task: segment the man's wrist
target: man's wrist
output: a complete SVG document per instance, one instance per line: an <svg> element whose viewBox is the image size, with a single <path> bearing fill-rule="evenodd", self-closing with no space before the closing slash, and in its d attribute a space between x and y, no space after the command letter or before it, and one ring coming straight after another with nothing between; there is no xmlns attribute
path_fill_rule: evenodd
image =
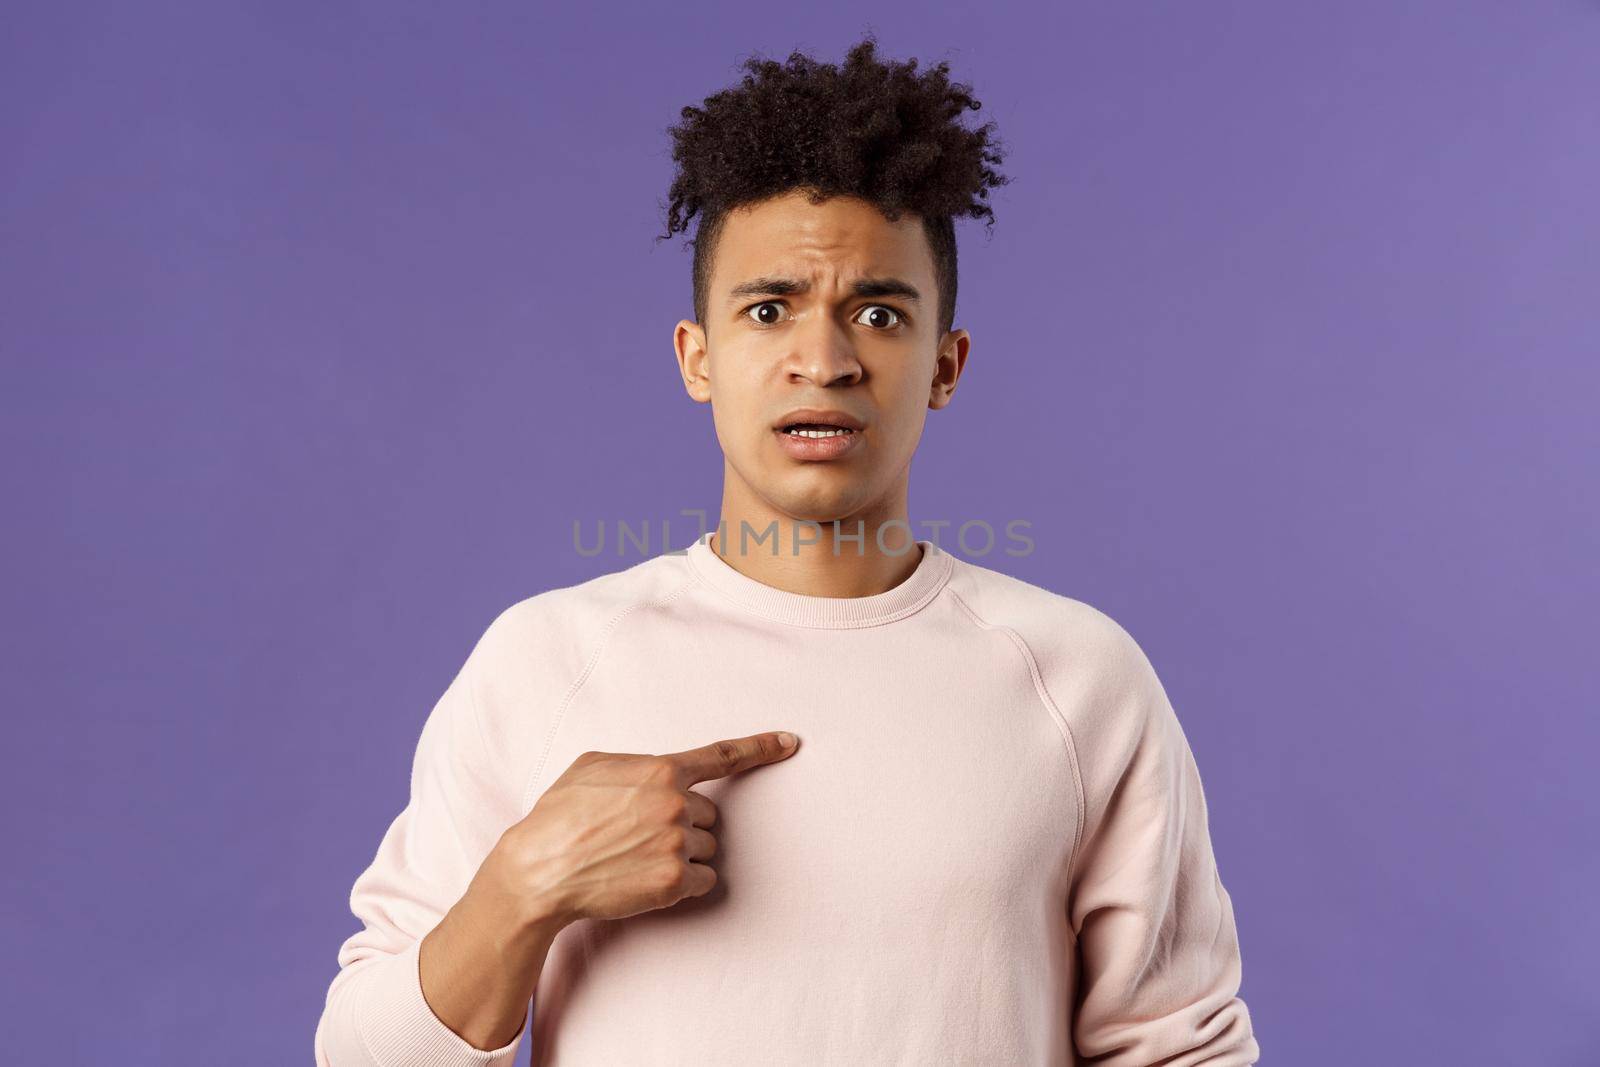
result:
<svg viewBox="0 0 1600 1067"><path fill-rule="evenodd" d="M519 867L504 852L503 844L488 856L457 907L467 914L469 924L492 937L501 955L541 962L559 931L573 920L558 894L548 891L529 891L526 877L510 873Z"/></svg>

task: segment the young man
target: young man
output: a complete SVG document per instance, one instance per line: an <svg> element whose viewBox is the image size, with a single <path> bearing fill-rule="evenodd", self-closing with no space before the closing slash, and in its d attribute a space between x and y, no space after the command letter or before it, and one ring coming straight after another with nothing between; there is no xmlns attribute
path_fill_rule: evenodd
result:
<svg viewBox="0 0 1600 1067"><path fill-rule="evenodd" d="M978 103L944 69L878 61L869 37L837 69L794 54L786 64L753 61L743 85L683 111L667 236L697 214L693 320L677 323L674 342L687 392L710 408L726 465L719 526L682 550L511 605L487 629L427 719L417 746L409 799L350 895L363 929L344 942L314 1044L323 1067L510 1064L532 1003L532 1062L558 1065L709 1064L1253 1064L1259 1055L1244 1001L1234 915L1213 857L1200 778L1184 734L1152 667L1128 632L1098 610L910 538L908 472L927 411L949 405L970 348L967 331L952 329L956 287L953 217L991 215L980 202L1000 182L987 133L953 121Z"/></svg>

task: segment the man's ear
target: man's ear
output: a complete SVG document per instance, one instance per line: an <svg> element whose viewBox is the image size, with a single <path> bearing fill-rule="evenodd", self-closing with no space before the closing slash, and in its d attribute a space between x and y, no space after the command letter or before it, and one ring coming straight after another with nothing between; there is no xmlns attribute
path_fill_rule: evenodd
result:
<svg viewBox="0 0 1600 1067"><path fill-rule="evenodd" d="M687 392L692 399L704 403L710 401L709 352L705 331L699 323L684 319L676 324L673 340L681 375Z"/></svg>
<svg viewBox="0 0 1600 1067"><path fill-rule="evenodd" d="M964 367L970 345L970 336L965 329L956 329L946 334L940 344L935 363L933 380L930 385L929 408L937 410L948 405Z"/></svg>

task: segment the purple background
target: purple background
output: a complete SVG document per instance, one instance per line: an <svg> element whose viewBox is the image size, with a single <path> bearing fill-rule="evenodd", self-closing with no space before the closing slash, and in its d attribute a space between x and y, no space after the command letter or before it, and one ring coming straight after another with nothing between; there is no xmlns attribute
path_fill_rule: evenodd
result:
<svg viewBox="0 0 1600 1067"><path fill-rule="evenodd" d="M1163 677L1202 767L1220 868L1239 917L1246 996L1269 1064L1600 1063L1596 833L1597 351L1600 347L1600 7L1593 3L1257 2L1013 6L669 5L560 10L498 4L7 5L0 41L0 235L5 631L3 998L13 1062L302 1064L351 917L347 892L405 799L410 758L423 719L489 620L515 600L638 561L577 554L571 525L671 520L675 548L700 532L679 508L717 509L722 467L708 411L684 397L669 339L691 296L684 239L658 243L677 110L734 81L743 56L802 48L833 61L869 27L890 57L940 60L974 87L1009 150L993 236L963 221L958 320L975 338L957 403L931 417L914 469L911 518L1032 522L1033 555L968 557L1101 607L1134 633Z"/></svg>

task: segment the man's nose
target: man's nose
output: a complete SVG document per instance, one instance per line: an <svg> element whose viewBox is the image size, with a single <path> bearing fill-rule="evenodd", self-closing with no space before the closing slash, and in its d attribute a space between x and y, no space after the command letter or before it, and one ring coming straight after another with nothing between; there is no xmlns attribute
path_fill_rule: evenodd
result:
<svg viewBox="0 0 1600 1067"><path fill-rule="evenodd" d="M786 358L787 371L792 378L803 379L821 388L842 382L849 383L860 378L862 371L853 340L847 328L826 315L815 315L802 328L791 332L793 347Z"/></svg>

